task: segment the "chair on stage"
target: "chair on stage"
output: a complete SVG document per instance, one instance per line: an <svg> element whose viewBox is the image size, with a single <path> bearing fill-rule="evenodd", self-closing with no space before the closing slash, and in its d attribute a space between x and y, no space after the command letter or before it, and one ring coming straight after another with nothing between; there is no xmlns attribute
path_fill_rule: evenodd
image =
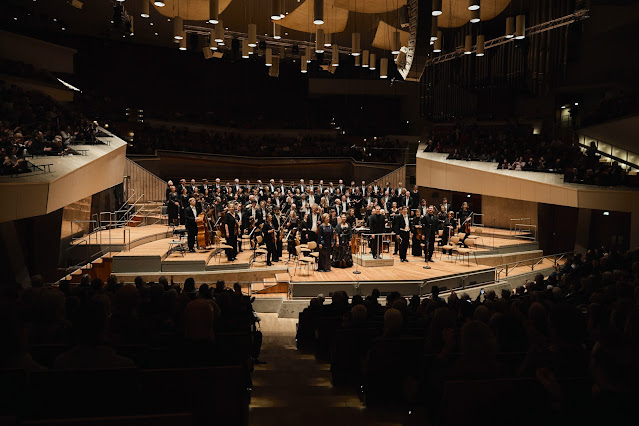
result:
<svg viewBox="0 0 639 426"><path fill-rule="evenodd" d="M464 257L467 257L467 264L469 267L470 259L470 255L472 254L474 256L476 264L478 265L478 263L474 249L473 249L475 245L475 240L473 239L466 239L465 243L467 247L457 247L456 250L458 254L462 256L462 262Z"/></svg>
<svg viewBox="0 0 639 426"><path fill-rule="evenodd" d="M310 241L307 246L309 250L308 256L309 254L309 256L314 258L316 265L319 258L319 252L317 251L315 251L317 247L317 242L313 241Z"/></svg>
<svg viewBox="0 0 639 426"><path fill-rule="evenodd" d="M438 247L441 247L442 243L443 232L445 231L441 230L438 230L438 233L435 239L435 242Z"/></svg>
<svg viewBox="0 0 639 426"><path fill-rule="evenodd" d="M217 246L215 252L215 253L218 257L218 263L221 263L222 252L224 251L233 249L234 248L226 243L226 239L221 238L221 232L222 231L218 230L216 232L215 243Z"/></svg>
<svg viewBox="0 0 639 426"><path fill-rule="evenodd" d="M447 244L441 247L442 251L440 251L440 260L442 259L444 249L446 252L447 250L447 254L449 261L451 257L451 252L452 250L456 250L458 249L459 237L457 236L451 236Z"/></svg>
<svg viewBox="0 0 639 426"><path fill-rule="evenodd" d="M251 241L251 247L253 251L253 254L250 261L250 267L254 264L257 258L261 256L265 256L268 252L264 245L262 245L263 237L258 235L255 240Z"/></svg>
<svg viewBox="0 0 639 426"><path fill-rule="evenodd" d="M311 268L311 264L315 263L315 257L305 256L302 250L304 248L300 246L296 246L296 252L297 256L294 271L295 276L298 267L302 268L305 266L307 267L308 275L310 275Z"/></svg>
<svg viewBox="0 0 639 426"><path fill-rule="evenodd" d="M167 256L174 252L180 252L183 258L187 250L186 243L184 240L184 238L187 232L185 228L174 228L172 233L174 237L169 243L169 250ZM177 236L177 239L174 238Z"/></svg>
<svg viewBox="0 0 639 426"><path fill-rule="evenodd" d="M470 229L472 234L467 236L466 241L470 240L474 240L475 246L479 245L478 244L478 240L481 240L481 245L484 246L484 241L482 236L476 234L482 234L484 230L480 227L474 227Z"/></svg>

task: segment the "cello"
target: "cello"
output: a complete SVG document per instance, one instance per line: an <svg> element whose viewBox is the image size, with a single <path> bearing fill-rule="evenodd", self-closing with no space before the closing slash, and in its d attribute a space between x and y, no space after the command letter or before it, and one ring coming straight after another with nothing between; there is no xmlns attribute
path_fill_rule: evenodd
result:
<svg viewBox="0 0 639 426"><path fill-rule="evenodd" d="M198 231L197 238L197 243L199 247L205 248L211 245L211 233L208 224L208 219L203 211L196 219L196 223Z"/></svg>

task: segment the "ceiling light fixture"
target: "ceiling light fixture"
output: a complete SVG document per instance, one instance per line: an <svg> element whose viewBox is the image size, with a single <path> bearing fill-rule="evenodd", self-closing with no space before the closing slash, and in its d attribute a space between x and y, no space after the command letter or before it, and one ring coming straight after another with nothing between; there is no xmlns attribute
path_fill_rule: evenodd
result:
<svg viewBox="0 0 639 426"><path fill-rule="evenodd" d="M209 18L208 22L212 24L218 24L219 22L219 1L217 0L209 0Z"/></svg>

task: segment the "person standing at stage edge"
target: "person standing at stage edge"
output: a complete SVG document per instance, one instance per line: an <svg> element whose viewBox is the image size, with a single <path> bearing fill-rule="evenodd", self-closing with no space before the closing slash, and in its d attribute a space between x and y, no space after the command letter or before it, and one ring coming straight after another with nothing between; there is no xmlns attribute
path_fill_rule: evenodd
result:
<svg viewBox="0 0 639 426"><path fill-rule="evenodd" d="M438 220L435 214L433 206L432 205L428 207L427 214L422 218L423 233L422 237L425 241L425 261L432 261L432 257L434 249L435 237L436 232L438 227Z"/></svg>
<svg viewBox="0 0 639 426"><path fill-rule="evenodd" d="M195 243L197 239L198 230L196 220L197 217L196 202L195 198L191 197L189 200L189 206L185 208L185 226L189 235L187 240L189 252L195 253Z"/></svg>
<svg viewBox="0 0 639 426"><path fill-rule="evenodd" d="M224 223L226 235L226 244L233 248L226 250L227 258L229 262L234 261L237 255L237 236L239 224L238 224L236 219L234 206L231 202L229 205L227 214L225 216Z"/></svg>
<svg viewBox="0 0 639 426"><path fill-rule="evenodd" d="M385 229L385 217L380 214L380 207L376 206L371 214L368 219L368 223L371 234L379 234L384 233ZM375 235L371 237L370 244L371 251L374 259L377 259L378 253L378 249L380 248L381 236L379 235Z"/></svg>

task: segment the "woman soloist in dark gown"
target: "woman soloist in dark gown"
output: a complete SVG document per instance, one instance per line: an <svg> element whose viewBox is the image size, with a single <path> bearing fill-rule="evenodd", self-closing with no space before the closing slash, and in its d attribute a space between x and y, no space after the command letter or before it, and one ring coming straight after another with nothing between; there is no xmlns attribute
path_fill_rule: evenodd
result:
<svg viewBox="0 0 639 426"><path fill-rule="evenodd" d="M331 254L334 241L334 230L329 221L331 217L326 212L322 216L322 223L318 228L318 245L319 249L318 270L320 272L327 272L331 270Z"/></svg>
<svg viewBox="0 0 639 426"><path fill-rule="evenodd" d="M346 214L342 214L340 218L341 222L336 226L335 230L338 241L338 245L333 252L332 261L332 267L345 268L352 267L353 264L351 248L351 242L353 229L349 223L348 223Z"/></svg>

